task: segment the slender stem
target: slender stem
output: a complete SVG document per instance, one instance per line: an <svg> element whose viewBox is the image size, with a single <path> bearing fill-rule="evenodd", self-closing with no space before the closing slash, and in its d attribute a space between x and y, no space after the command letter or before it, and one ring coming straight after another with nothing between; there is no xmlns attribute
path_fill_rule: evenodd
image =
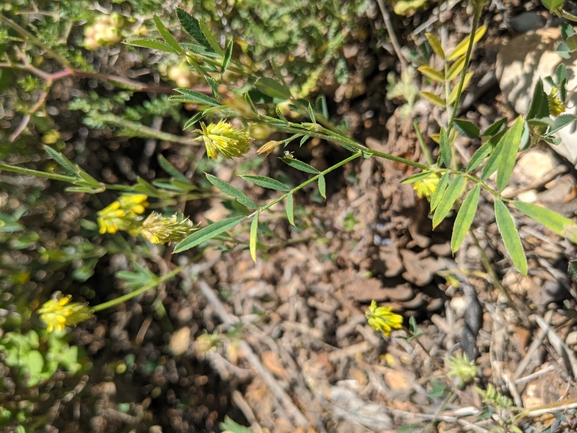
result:
<svg viewBox="0 0 577 433"><path fill-rule="evenodd" d="M403 72L407 70L407 63L401 52L401 48L398 41L391 21L390 16L384 4L383 0L377 0L387 31L395 52L401 64L401 67Z"/></svg>
<svg viewBox="0 0 577 433"><path fill-rule="evenodd" d="M283 200L291 194L301 189L317 180L321 175L325 175L338 168L355 159L359 158L363 154L359 153L354 154L334 165L321 172L304 182L297 186L293 188L288 192L280 196L274 200L247 216L247 219L249 219L256 216L256 214L263 211L268 209L277 203Z"/></svg>
<svg viewBox="0 0 577 433"><path fill-rule="evenodd" d="M289 126L274 125L281 131L290 133L307 135L313 137L323 139L340 145L344 147L350 147L371 156L375 156L414 167L424 170L429 168L429 166L422 164L403 158L374 150L360 144L353 140L334 132L328 130L316 124L311 124L323 132L318 132L308 129L298 124L288 123ZM278 121L278 119L273 120Z"/></svg>
<svg viewBox="0 0 577 433"><path fill-rule="evenodd" d="M561 14L562 17L574 22L577 22L577 16L570 13L562 9Z"/></svg>
<svg viewBox="0 0 577 433"><path fill-rule="evenodd" d="M502 285L499 278L490 261L486 254L473 230L468 230L471 235L477 248L481 255L481 259L483 266L488 274L491 278L493 283L498 290L505 296L509 305L514 305L513 301L505 289Z"/></svg>
<svg viewBox="0 0 577 433"><path fill-rule="evenodd" d="M187 145L194 145L195 143L192 139L160 131L156 129L142 125L142 124L123 119L111 114L106 114L104 115L96 115L97 119L113 125L120 126L132 130L139 131L144 135L153 137L159 140L176 143Z"/></svg>
<svg viewBox="0 0 577 433"><path fill-rule="evenodd" d="M170 272L159 278L154 279L139 289L125 295L119 297L110 301L99 304L92 308L92 312L97 312L112 307L129 300L167 281L176 275L185 268L185 266L181 266L176 268Z"/></svg>
<svg viewBox="0 0 577 433"><path fill-rule="evenodd" d="M29 175L60 181L71 183L75 183L78 179L78 178L70 176L61 175L53 173L39 171L10 165L6 164L0 163L0 170L4 170L21 174Z"/></svg>
<svg viewBox="0 0 577 433"><path fill-rule="evenodd" d="M72 70L73 68L72 64L65 58L56 52L32 34L23 28L13 21L1 14L0 15L0 20L6 23L10 27L16 31L22 36L43 49L55 59L63 65L68 69Z"/></svg>
<svg viewBox="0 0 577 433"><path fill-rule="evenodd" d="M458 86L457 95L447 128L447 134L449 135L453 127L453 124L456 116L462 93L474 45L475 35L479 26L481 14L484 4L484 0L474 0L474 11L472 27L466 54L465 58L465 62Z"/></svg>

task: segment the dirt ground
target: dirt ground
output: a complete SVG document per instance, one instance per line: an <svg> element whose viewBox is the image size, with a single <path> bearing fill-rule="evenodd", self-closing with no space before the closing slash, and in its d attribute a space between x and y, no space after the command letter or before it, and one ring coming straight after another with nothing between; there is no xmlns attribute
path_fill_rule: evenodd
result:
<svg viewBox="0 0 577 433"><path fill-rule="evenodd" d="M265 217L278 243L260 254L256 265L245 247L236 247L229 251L207 250L200 261L192 261L195 253L175 255L160 251L153 266L156 273L189 263L179 277L122 306L105 311L74 329L73 343L85 347L95 366L85 377L56 377L52 392L59 400L44 407L54 432L213 432L227 416L257 432L326 432L351 433L423 430L487 432L498 425L494 419L480 417L484 404L475 387L486 389L489 384L511 399L516 407L530 408L575 399L577 324L574 311L577 292L567 273L568 262L575 257L575 246L519 214L514 214L529 261L529 275L523 278L512 266L501 241L490 203L482 198L474 222L476 241L468 236L457 254L451 254L450 239L454 215L432 232L427 201L416 198L412 186L399 183L414 171L389 161L366 158L327 176L327 201L320 201L311 187L296 194L296 228L288 224L280 207ZM323 84L334 118L348 120L352 137L372 148L416 161L424 161L412 124L415 120L425 136L435 133L443 114L420 100L407 119L400 116L401 101L386 99L387 74L396 67L395 55L388 43L376 50L372 44L353 43L348 47L351 83L340 87L326 79ZM514 172L510 197L532 191L539 201L572 218L577 210L576 171L546 145L531 150ZM122 182L144 173L162 173L153 158L141 159L143 139L113 137L109 131L87 131L85 160L88 171ZM506 20L537 4L492 7L484 18L493 23L474 55L475 83L494 68L496 47L514 34ZM408 322L413 317L422 333L419 345L405 340L405 330L394 331L388 339L369 328L364 313L372 300L393 307ZM515 118L495 83L479 93L472 87L468 104L460 116L485 127L502 117ZM451 356L464 353L480 367L478 377L450 400L431 391L446 380L439 368ZM102 259L93 278L86 283L98 288L97 299L106 300L121 293L112 274L127 267L126 260ZM293 150L296 157L322 170L346 154L329 143L314 141ZM228 213L221 204L190 202L184 211L195 221L220 220ZM449 23L451 45L466 35L468 15L460 4L440 16ZM556 420L551 410L530 412L519 425L526 431L542 432ZM171 163L184 172L185 151L177 145L157 141L156 146ZM424 37L413 30L431 17L416 16L398 23L400 40ZM288 170L274 153L253 174L272 176ZM467 159L481 143L463 138L458 141L460 155ZM230 181L236 166L226 161L215 175ZM246 194L261 201L274 197L256 186ZM544 181L534 175L544 164L556 173ZM67 118L72 130L83 128L79 117ZM160 128L182 135L167 118ZM481 261L490 261L498 275L488 275ZM571 426L577 419L561 409ZM120 163L122 158L140 162L129 166ZM65 96L67 86L54 90ZM299 173L289 172L297 182Z"/></svg>

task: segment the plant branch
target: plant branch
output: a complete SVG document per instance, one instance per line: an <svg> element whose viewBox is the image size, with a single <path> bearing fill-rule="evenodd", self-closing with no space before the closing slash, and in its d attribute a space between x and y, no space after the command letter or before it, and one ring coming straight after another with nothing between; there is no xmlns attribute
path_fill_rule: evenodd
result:
<svg viewBox="0 0 577 433"><path fill-rule="evenodd" d="M127 301L169 280L183 270L186 266L180 266L168 273L159 278L156 278L152 280L147 284L140 288L132 292L107 302L102 303L92 308L92 312L96 312L101 311L105 309L110 308L119 304Z"/></svg>
<svg viewBox="0 0 577 433"><path fill-rule="evenodd" d="M447 136L451 133L456 116L462 93L474 45L475 35L479 26L481 14L484 4L484 0L474 0L474 11L472 27L466 54L465 61L458 86L456 99L454 105L447 128Z"/></svg>

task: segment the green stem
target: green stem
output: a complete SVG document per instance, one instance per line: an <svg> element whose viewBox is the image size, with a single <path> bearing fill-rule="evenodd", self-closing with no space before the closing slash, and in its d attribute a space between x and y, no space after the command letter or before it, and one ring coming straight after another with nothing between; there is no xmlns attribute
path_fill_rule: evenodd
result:
<svg viewBox="0 0 577 433"><path fill-rule="evenodd" d="M577 22L577 16L570 13L564 10L561 10L561 15L562 17L574 22Z"/></svg>
<svg viewBox="0 0 577 433"><path fill-rule="evenodd" d="M363 154L359 152L359 153L354 154L334 165L328 168L309 179L308 180L293 188L288 192L280 196L266 205L260 208L251 214L246 217L249 219L256 216L256 214L263 211L268 209L279 202L283 200L290 195L297 191L301 190L301 189L317 180L321 175L325 175L338 168L360 157Z"/></svg>
<svg viewBox="0 0 577 433"><path fill-rule="evenodd" d="M36 45L42 48L56 60L58 61L67 68L71 70L73 69L72 64L65 58L56 52L32 34L23 28L13 21L1 14L0 15L0 20L6 23L10 27L19 33L24 38L29 40Z"/></svg>
<svg viewBox="0 0 577 433"><path fill-rule="evenodd" d="M195 144L192 139L160 131L150 127L134 122L123 119L114 115L106 114L104 115L99 115L95 116L96 120L100 120L109 124L123 127L132 130L141 132L143 136L155 138L159 140L187 145Z"/></svg>
<svg viewBox="0 0 577 433"><path fill-rule="evenodd" d="M178 273L184 269L184 265L176 268L170 272L159 278L153 280L139 289L125 295L119 297L110 301L100 304L92 308L92 312L96 312L101 311L105 309L110 308L119 304L127 301L167 281L178 274Z"/></svg>
<svg viewBox="0 0 577 433"><path fill-rule="evenodd" d="M474 0L474 13L472 27L465 59L465 62L458 86L457 95L447 128L447 135L449 135L453 127L454 120L455 120L462 93L474 45L475 35L479 26L481 14L484 4L484 0Z"/></svg>
<svg viewBox="0 0 577 433"><path fill-rule="evenodd" d="M312 131L298 124L288 123L289 126L285 126L275 125L279 130L290 133L307 135L313 137L326 140L341 145L347 146L368 155L382 158L407 165L424 170L429 169L428 165L421 164L407 159L371 149L358 143L353 140L315 124L321 132Z"/></svg>
<svg viewBox="0 0 577 433"><path fill-rule="evenodd" d="M66 182L75 184L74 183L80 179L75 177L62 175L34 170L0 163L0 170L4 170L21 174L30 175L48 179Z"/></svg>

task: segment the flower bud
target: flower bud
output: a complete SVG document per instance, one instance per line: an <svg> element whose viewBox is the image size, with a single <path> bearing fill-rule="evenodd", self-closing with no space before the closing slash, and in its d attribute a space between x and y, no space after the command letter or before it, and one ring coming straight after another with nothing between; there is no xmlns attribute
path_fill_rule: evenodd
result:
<svg viewBox="0 0 577 433"><path fill-rule="evenodd" d="M216 159L219 153L229 159L242 156L249 151L252 139L246 130L239 130L235 128L229 123L221 119L218 124L210 124L207 126L201 121L201 130L197 130L201 135L198 139L203 139L207 150L207 154L209 158Z"/></svg>
<svg viewBox="0 0 577 433"><path fill-rule="evenodd" d="M197 229L189 219L179 220L176 214L169 218L163 216L156 212L152 212L143 223L140 232L146 239L155 244L163 244L173 242L179 242L188 236Z"/></svg>

